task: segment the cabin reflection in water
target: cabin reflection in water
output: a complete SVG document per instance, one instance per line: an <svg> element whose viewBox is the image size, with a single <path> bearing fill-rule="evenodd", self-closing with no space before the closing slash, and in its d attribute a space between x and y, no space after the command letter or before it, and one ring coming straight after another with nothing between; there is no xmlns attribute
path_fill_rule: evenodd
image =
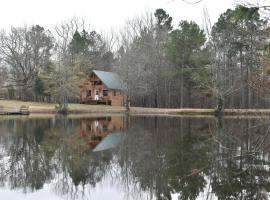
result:
<svg viewBox="0 0 270 200"><path fill-rule="evenodd" d="M80 135L85 138L86 141L91 147L93 149L106 137L110 134L118 133L123 131L124 127L124 118L121 116L114 116L112 117L99 117L83 119L81 121L80 131Z"/></svg>

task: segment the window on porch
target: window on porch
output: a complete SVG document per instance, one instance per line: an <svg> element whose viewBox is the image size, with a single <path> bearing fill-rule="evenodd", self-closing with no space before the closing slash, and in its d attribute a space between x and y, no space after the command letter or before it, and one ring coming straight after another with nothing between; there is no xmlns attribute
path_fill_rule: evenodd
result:
<svg viewBox="0 0 270 200"><path fill-rule="evenodd" d="M108 90L103 90L103 96L108 96Z"/></svg>
<svg viewBox="0 0 270 200"><path fill-rule="evenodd" d="M94 85L102 85L102 81L101 81L97 80L99 81L94 81Z"/></svg>

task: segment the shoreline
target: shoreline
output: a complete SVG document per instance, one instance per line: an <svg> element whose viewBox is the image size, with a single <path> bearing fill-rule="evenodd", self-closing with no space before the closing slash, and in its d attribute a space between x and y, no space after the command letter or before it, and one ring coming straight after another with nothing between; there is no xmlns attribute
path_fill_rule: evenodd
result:
<svg viewBox="0 0 270 200"><path fill-rule="evenodd" d="M188 115L192 116L196 115L209 116L215 116L215 109L207 109L185 108L181 109L177 108L156 108L134 107L130 107L129 114L138 115ZM57 114L55 107L56 104L48 103L30 102L10 100L0 100L0 105L6 110L11 110L17 107L24 106L29 106L29 114ZM125 114L126 112L125 107L116 106L96 105L74 104L70 103L69 106L69 114ZM258 115L270 115L270 109L224 109L224 116L230 116L251 115L255 116Z"/></svg>
<svg viewBox="0 0 270 200"><path fill-rule="evenodd" d="M140 115L207 115L214 116L215 114L215 110L213 109L178 109L156 108L151 108L135 107L131 107L129 113L128 111L129 114ZM125 114L126 112L124 107L119 107L121 108L102 109L104 108L76 109L71 109L68 114L91 114L95 113L100 114ZM270 109L225 109L224 111L224 115L226 116L243 115L270 115ZM29 108L30 114L57 114L57 111L54 109L41 109Z"/></svg>

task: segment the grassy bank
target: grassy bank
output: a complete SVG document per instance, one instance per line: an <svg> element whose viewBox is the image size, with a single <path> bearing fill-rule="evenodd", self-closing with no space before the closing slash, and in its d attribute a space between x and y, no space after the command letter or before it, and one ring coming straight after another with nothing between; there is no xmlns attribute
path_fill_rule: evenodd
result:
<svg viewBox="0 0 270 200"><path fill-rule="evenodd" d="M214 109L176 109L154 108L131 107L130 112L133 114L143 114L148 115L146 114L153 115L160 114L164 115L168 114L172 115L214 115ZM4 109L10 109L18 107L22 105L29 106L30 113L51 114L56 113L55 108L56 104L49 103L29 102L9 100L0 100L0 105L4 106ZM126 108L117 106L95 105L73 104L69 104L69 109L71 113L111 113L124 113ZM270 109L225 109L225 115L270 115Z"/></svg>
<svg viewBox="0 0 270 200"><path fill-rule="evenodd" d="M14 108L19 107L22 105L29 106L29 109L30 113L48 113L48 114L52 113L56 113L56 112L55 108L56 104L50 103L29 102L11 100L0 100L0 105L4 106L4 109L8 110ZM75 104L71 103L73 104L69 104L69 109L71 113L117 113L121 113L125 111L126 110L122 107L113 106L99 105L93 105Z"/></svg>

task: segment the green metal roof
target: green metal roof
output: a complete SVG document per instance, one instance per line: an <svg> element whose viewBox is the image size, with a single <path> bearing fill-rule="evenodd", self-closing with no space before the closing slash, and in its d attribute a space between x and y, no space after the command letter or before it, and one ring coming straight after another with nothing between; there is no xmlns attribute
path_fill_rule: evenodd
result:
<svg viewBox="0 0 270 200"><path fill-rule="evenodd" d="M120 78L116 73L110 72L101 71L97 70L93 70L93 73L95 73L101 81L105 84L108 89L112 89L121 90L123 89L123 83Z"/></svg>

